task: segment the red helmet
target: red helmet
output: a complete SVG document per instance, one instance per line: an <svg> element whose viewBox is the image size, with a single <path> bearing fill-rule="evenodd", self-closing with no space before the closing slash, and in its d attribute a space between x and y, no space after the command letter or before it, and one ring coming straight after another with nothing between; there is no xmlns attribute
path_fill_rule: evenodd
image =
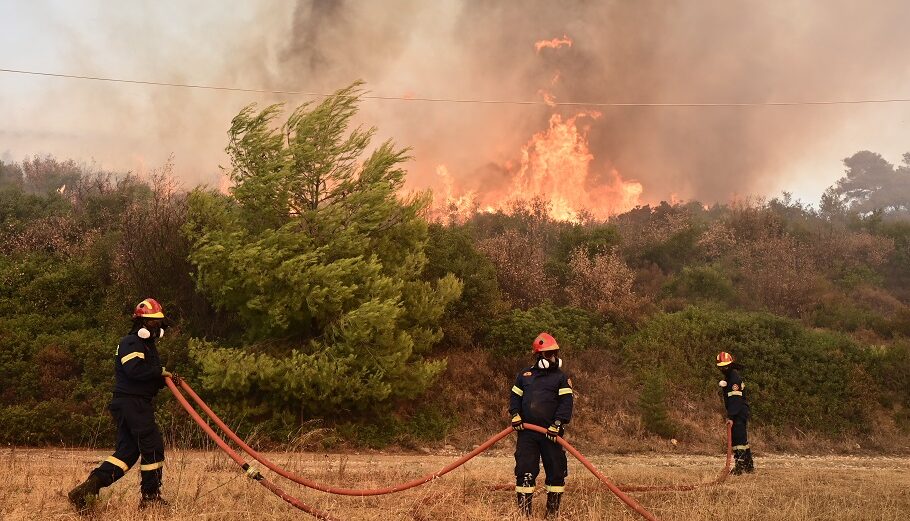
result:
<svg viewBox="0 0 910 521"><path fill-rule="evenodd" d="M133 318L164 318L163 308L154 298L147 298L137 305L133 313Z"/></svg>
<svg viewBox="0 0 910 521"><path fill-rule="evenodd" d="M536 337L533 343L533 353L537 353L545 351L558 350L559 346L554 338L550 334L543 332Z"/></svg>
<svg viewBox="0 0 910 521"><path fill-rule="evenodd" d="M716 365L720 367L726 366L734 362L734 356L727 352L720 352L716 357Z"/></svg>

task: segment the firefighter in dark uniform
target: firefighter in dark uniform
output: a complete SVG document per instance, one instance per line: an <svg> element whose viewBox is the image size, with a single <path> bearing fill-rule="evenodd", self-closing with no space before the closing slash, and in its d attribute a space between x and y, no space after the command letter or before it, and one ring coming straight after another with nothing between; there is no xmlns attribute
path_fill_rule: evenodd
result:
<svg viewBox="0 0 910 521"><path fill-rule="evenodd" d="M511 390L509 410L512 426L517 432L515 459L516 490L519 513L530 517L535 482L539 472L539 463L542 458L546 476L545 482L547 491L546 514L548 518L557 516L568 470L566 452L557 442L557 436L563 436L565 426L570 422L573 410L573 393L571 382L561 370L562 362L558 355L559 346L553 337L547 333L542 333L533 341L533 352L536 356L535 364L517 375L515 383ZM546 435L524 428L525 422L548 429Z"/></svg>
<svg viewBox="0 0 910 521"><path fill-rule="evenodd" d="M716 358L716 364L725 377L719 382L719 392L723 401L727 417L732 423L732 447L735 463L731 473L738 476L744 472L750 473L754 471L754 465L748 440L747 427L750 409L744 390L745 385L739 372L742 368L730 353L720 352Z"/></svg>
<svg viewBox="0 0 910 521"><path fill-rule="evenodd" d="M164 335L164 315L162 307L155 299L149 298L139 303L133 314L133 326L130 332L121 339L117 349L115 361L115 384L112 401L108 407L117 426L117 439L115 452L90 473L86 481L74 488L68 495L70 501L79 512L84 511L98 495L101 488L109 486L122 477L138 460L140 464L141 484L140 508L168 505L160 495L164 457L163 437L154 419L153 397L165 386L165 377L177 378L165 369L161 362L154 342Z"/></svg>

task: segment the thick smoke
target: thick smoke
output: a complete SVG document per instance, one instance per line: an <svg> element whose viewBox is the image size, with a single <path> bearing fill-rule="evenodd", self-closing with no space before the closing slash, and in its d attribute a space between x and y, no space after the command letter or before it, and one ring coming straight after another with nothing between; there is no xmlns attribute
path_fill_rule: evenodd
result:
<svg viewBox="0 0 910 521"><path fill-rule="evenodd" d="M411 1L371 3L306 1L298 3L284 69L331 87L361 76L376 93L459 98L540 99L539 90L545 87L560 101L661 102L755 102L789 100L827 100L895 96L910 84L904 57L910 45L910 31L905 30L910 3L897 1L866 3L844 0L828 2L663 1L654 0L599 2L487 2L476 0L445 5ZM646 201L676 196L712 201L765 192L788 184L779 177L794 174L792 167L818 143L839 134L845 128L906 107L893 106L887 110L846 107L662 108L608 108L592 126L590 135L596 173L616 168L624 177L642 182ZM368 118L402 143L415 146L416 165L411 170L423 183L433 184L434 164L445 163L466 188L486 188L504 180L498 165L517 157L521 144L545 126L551 110L545 108L377 102L367 106ZM533 42L565 35L573 40L573 46L535 52ZM861 140L855 147L876 145ZM838 151L841 158L855 150ZM567 115L577 111L560 108Z"/></svg>
<svg viewBox="0 0 910 521"><path fill-rule="evenodd" d="M900 0L874 2L787 0L773 2L636 0L556 2L537 0L518 2L389 0L381 2L330 0L248 4L226 12L223 2L201 2L195 10L173 0L138 8L104 2L90 4L92 25L73 26L66 15L49 11L39 27L65 39L64 66L37 64L39 68L154 80L328 92L362 78L374 94L422 97L540 100L542 88L561 101L651 102L725 102L910 97L910 69L905 58L910 47L910 3ZM593 171L606 177L613 170L644 185L644 202L677 197L712 202L740 195L764 194L797 185L810 162L819 192L842 174L836 161L864 148L896 153L909 110L905 105L859 106L719 108L600 108L601 117L589 121ZM248 102L298 104L306 98L145 87L3 77L21 86L21 98L0 95L0 112L7 115L0 148L19 156L43 152L127 168L160 165L171 152L186 183L211 182L226 160L223 153L230 118ZM359 120L402 145L413 147L410 186L439 188L436 166L444 163L460 188L484 190L508 183L506 163L518 161L522 144L545 127L554 110L567 117L583 109L365 100ZM534 42L566 35L573 46L535 50Z"/></svg>

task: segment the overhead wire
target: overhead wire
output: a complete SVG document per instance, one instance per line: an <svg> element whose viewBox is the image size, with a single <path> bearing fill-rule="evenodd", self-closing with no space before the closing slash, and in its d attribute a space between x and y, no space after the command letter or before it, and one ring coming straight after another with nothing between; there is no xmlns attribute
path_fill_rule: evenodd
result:
<svg viewBox="0 0 910 521"><path fill-rule="evenodd" d="M730 102L601 102L522 100L470 98L399 96L365 94L360 98L368 100L465 104L511 105L584 107L617 108L629 107L650 108L724 108L815 106L910 103L910 98L883 98L824 100L758 101ZM315 97L328 97L333 94L298 90L264 89L173 82L142 80L16 69L0 68L0 73L117 83L176 88L267 94L289 95Z"/></svg>

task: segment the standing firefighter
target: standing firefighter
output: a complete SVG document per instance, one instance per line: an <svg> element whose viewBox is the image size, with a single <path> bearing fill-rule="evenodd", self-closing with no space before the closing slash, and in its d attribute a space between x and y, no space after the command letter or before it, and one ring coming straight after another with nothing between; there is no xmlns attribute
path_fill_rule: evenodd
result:
<svg viewBox="0 0 910 521"><path fill-rule="evenodd" d="M744 472L753 473L754 466L747 434L747 424L749 417L749 406L744 389L745 385L738 371L743 368L736 363L733 356L726 352L720 352L716 358L716 364L724 375L724 379L719 382L719 391L725 407L727 417L732 423L732 447L736 464L731 473L738 476Z"/></svg>
<svg viewBox="0 0 910 521"><path fill-rule="evenodd" d="M564 435L564 426L570 422L573 410L573 393L571 382L561 370L562 361L558 356L559 345L549 333L542 333L533 341L533 352L536 356L535 364L517 375L515 383L511 390L509 410L512 426L518 433L515 456L516 464L515 468L517 501L520 514L530 517L535 483L539 470L539 463L542 458L546 475L547 501L547 517L557 516L568 470L565 450L557 442L557 436ZM546 435L524 428L524 422L546 428Z"/></svg>
<svg viewBox="0 0 910 521"><path fill-rule="evenodd" d="M70 501L79 512L84 511L98 495L101 488L109 486L122 477L140 459L141 489L140 508L168 505L160 496L164 455L163 439L154 417L153 398L165 384L165 377L174 377L162 365L154 342L164 335L164 315L162 307L156 300L149 298L139 303L133 314L133 326L129 333L120 340L115 359L115 387L109 409L117 426L117 439L114 454L106 459L90 473L86 481L74 488L68 495Z"/></svg>

